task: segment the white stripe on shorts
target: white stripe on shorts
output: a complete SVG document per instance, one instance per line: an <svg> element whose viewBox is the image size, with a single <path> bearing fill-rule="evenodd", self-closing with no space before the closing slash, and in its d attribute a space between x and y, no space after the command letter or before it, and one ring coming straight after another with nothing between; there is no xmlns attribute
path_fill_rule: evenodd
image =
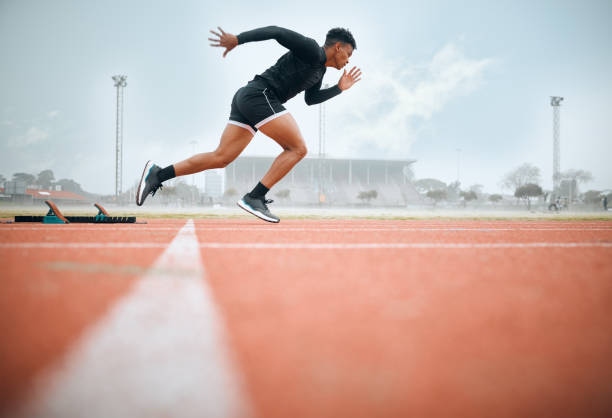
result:
<svg viewBox="0 0 612 418"><path fill-rule="evenodd" d="M255 128L259 129L259 128L272 120L281 116L289 112L287 111L289 110L283 110L283 111L276 113L266 118L255 125Z"/></svg>
<svg viewBox="0 0 612 418"><path fill-rule="evenodd" d="M228 123L231 124L241 127L248 130L249 131L254 135L256 134L256 131L250 126L246 124L239 122L231 120L229 120Z"/></svg>

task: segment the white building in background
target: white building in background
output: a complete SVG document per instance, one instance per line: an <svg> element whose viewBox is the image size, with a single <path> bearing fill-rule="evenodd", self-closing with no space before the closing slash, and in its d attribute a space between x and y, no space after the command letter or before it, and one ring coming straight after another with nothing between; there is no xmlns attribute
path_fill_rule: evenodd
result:
<svg viewBox="0 0 612 418"><path fill-rule="evenodd" d="M299 162L274 188L267 196L283 203L304 205L324 203L331 205L342 205L363 204L363 200L359 198L360 192L376 191L378 196L368 204L375 206L403 206L414 203L421 204L422 198L412 185L414 159L394 160L319 158L311 158L307 157ZM250 156L240 156L225 168L225 189L235 189L238 197L250 191L265 174L276 157ZM274 197L281 191L285 191L285 197Z"/></svg>
<svg viewBox="0 0 612 418"><path fill-rule="evenodd" d="M217 169L213 170L209 170L205 172L205 194L213 198L218 198L223 196L225 189L225 176L224 169Z"/></svg>

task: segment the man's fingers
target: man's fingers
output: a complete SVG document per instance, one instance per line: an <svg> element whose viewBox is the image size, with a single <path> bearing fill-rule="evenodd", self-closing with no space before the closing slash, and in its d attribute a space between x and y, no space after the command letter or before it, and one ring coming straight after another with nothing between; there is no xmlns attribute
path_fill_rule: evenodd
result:
<svg viewBox="0 0 612 418"><path fill-rule="evenodd" d="M226 34L221 27L218 27L218 28L221 32L224 36Z"/></svg>
<svg viewBox="0 0 612 418"><path fill-rule="evenodd" d="M212 44L211 42L210 46L215 47L223 47L223 45L217 44Z"/></svg>
<svg viewBox="0 0 612 418"><path fill-rule="evenodd" d="M214 31L215 30L211 30L209 31L220 38L223 36L221 34Z"/></svg>

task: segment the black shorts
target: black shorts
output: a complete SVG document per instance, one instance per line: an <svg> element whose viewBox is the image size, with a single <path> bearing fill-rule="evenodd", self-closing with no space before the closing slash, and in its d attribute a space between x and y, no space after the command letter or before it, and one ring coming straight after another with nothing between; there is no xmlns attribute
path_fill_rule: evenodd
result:
<svg viewBox="0 0 612 418"><path fill-rule="evenodd" d="M229 119L229 123L242 127L255 134L259 127L287 112L274 93L266 86L261 83L249 83L237 91L233 98L231 106L231 111Z"/></svg>

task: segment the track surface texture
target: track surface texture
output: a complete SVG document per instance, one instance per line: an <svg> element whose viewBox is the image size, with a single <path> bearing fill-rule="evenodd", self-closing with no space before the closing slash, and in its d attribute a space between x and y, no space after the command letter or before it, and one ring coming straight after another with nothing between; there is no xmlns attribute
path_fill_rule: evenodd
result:
<svg viewBox="0 0 612 418"><path fill-rule="evenodd" d="M248 218L234 219L155 219L144 225L84 225L0 224L0 335L0 416L95 417L353 417L612 417L612 222L601 221L345 220L291 220L272 225Z"/></svg>

